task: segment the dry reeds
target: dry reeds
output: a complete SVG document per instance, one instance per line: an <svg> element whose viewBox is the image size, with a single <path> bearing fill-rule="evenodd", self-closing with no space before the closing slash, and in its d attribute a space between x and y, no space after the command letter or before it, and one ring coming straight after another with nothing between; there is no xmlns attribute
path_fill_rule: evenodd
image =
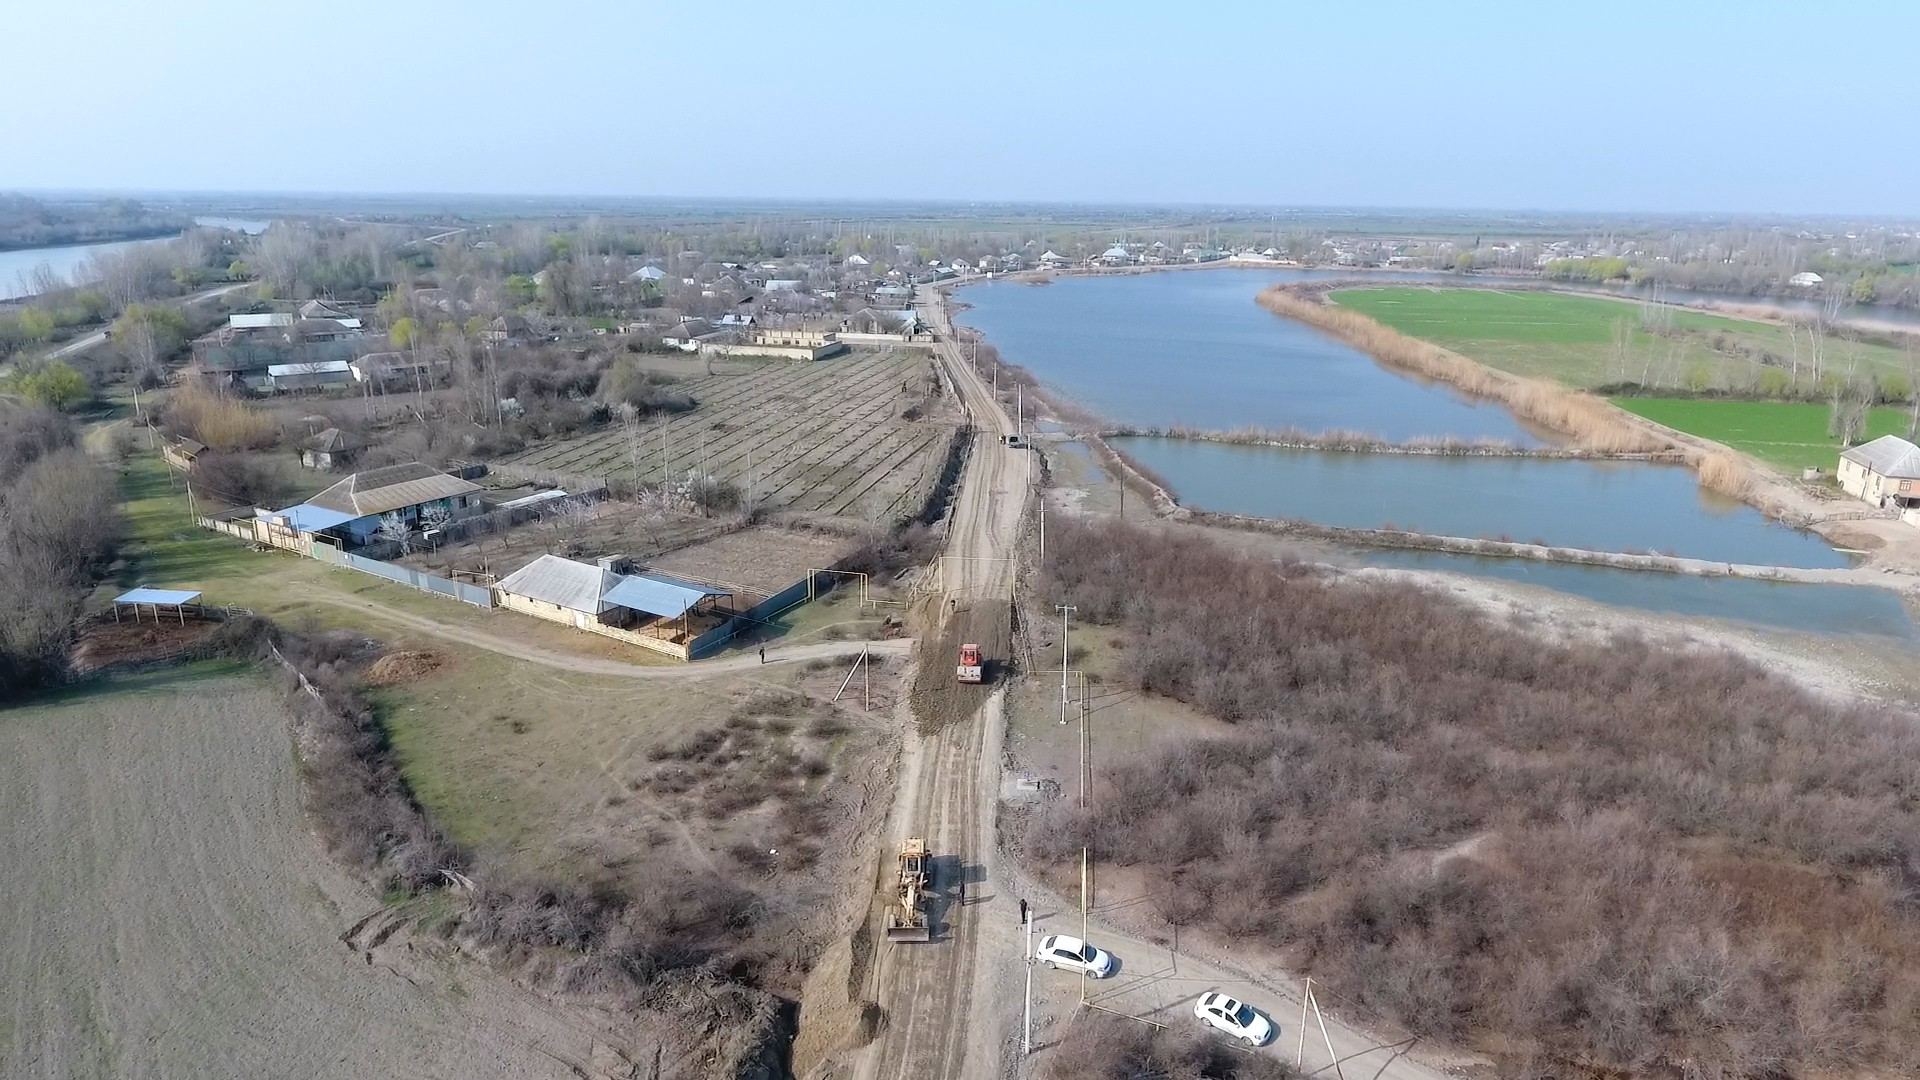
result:
<svg viewBox="0 0 1920 1080"><path fill-rule="evenodd" d="M210 448L226 451L270 448L280 438L280 430L272 417L240 400L220 394L197 379L190 378L168 398L165 414L166 427L173 433L195 439Z"/></svg>
<svg viewBox="0 0 1920 1080"><path fill-rule="evenodd" d="M1326 331L1367 353L1386 366L1424 378L1444 382L1464 392L1501 403L1522 418L1569 435L1585 450L1613 453L1642 453L1667 449L1665 441L1629 422L1603 400L1556 384L1499 372L1437 345L1404 335L1357 312L1309 300L1281 286L1262 291L1258 301L1271 311Z"/></svg>
<svg viewBox="0 0 1920 1080"><path fill-rule="evenodd" d="M1732 453L1721 452L1704 454L1695 463L1701 485L1710 490L1738 499L1745 499L1753 492L1757 479L1752 469L1743 459Z"/></svg>

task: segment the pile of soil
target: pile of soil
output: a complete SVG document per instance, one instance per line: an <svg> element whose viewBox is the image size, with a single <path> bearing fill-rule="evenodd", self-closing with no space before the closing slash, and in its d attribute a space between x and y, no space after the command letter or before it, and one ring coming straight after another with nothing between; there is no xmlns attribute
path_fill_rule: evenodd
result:
<svg viewBox="0 0 1920 1080"><path fill-rule="evenodd" d="M365 679L366 683L373 686L396 686L430 676L444 665L444 658L433 652L418 650L401 650L382 655L368 669Z"/></svg>
<svg viewBox="0 0 1920 1080"><path fill-rule="evenodd" d="M176 621L109 621L87 622L70 652L70 665L75 674L89 675L111 667L135 666L170 660L203 640L219 626L217 622L189 619L183 624Z"/></svg>

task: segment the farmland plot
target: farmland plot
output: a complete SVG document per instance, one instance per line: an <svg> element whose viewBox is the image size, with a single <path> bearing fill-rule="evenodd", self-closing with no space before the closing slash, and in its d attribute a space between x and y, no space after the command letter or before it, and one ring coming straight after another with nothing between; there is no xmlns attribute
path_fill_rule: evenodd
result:
<svg viewBox="0 0 1920 1080"><path fill-rule="evenodd" d="M928 394L934 376L925 354L896 350L855 354L822 362L768 364L744 375L712 375L681 384L700 405L690 413L640 424L633 432L616 429L534 447L497 463L506 471L562 483L588 478L619 483L656 484L700 471L730 482L768 508L808 511L872 521L891 521L914 513L938 477L954 429L944 399Z"/></svg>
<svg viewBox="0 0 1920 1080"><path fill-rule="evenodd" d="M175 669L111 682L55 701L0 713L0 938L0 1075L8 1077L565 1077L593 1057L594 1038L562 1013L473 965L429 957L398 940L364 952L350 951L338 935L380 903L334 869L303 821L287 714L277 694L258 677Z"/></svg>

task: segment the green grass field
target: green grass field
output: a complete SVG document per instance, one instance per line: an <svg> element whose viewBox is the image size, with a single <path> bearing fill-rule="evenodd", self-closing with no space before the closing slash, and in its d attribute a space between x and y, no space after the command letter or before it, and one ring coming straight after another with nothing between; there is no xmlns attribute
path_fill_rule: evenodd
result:
<svg viewBox="0 0 1920 1080"><path fill-rule="evenodd" d="M1657 335L1642 328L1640 305L1624 301L1547 292L1454 288L1398 287L1337 290L1332 300L1411 336L1434 342L1500 370L1549 379L1584 388L1629 381L1655 385L1737 387L1753 384L1756 364L1736 351L1736 347L1791 357L1795 349L1784 326L1674 308L1665 312L1678 336ZM1849 356L1883 376L1904 375L1905 359L1900 350L1881 345L1828 342L1827 364L1844 366ZM1615 346L1616 324L1630 328L1625 356Z"/></svg>
<svg viewBox="0 0 1920 1080"><path fill-rule="evenodd" d="M1621 408L1667 426L1720 443L1792 472L1813 465L1831 474L1842 446L1827 434L1830 410L1825 404L1644 397L1625 397L1612 399ZM1888 434L1906 435L1908 414L1905 408L1879 407L1871 411L1866 439Z"/></svg>

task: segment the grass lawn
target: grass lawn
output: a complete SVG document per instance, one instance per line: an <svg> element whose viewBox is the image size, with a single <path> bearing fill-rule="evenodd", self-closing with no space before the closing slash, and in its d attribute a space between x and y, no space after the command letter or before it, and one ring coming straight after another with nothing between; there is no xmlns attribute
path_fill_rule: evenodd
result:
<svg viewBox="0 0 1920 1080"><path fill-rule="evenodd" d="M1842 446L1826 433L1830 411L1825 404L1644 397L1626 397L1611 399L1621 408L1680 431L1716 441L1789 471L1816 465L1831 474ZM1878 407L1870 413L1866 439L1888 434L1906 435L1908 412L1904 408Z"/></svg>
<svg viewBox="0 0 1920 1080"><path fill-rule="evenodd" d="M1433 342L1501 370L1554 380L1584 388L1646 378L1659 385L1680 385L1703 376L1711 386L1740 386L1753 381L1754 362L1731 351L1733 345L1791 358L1795 349L1782 325L1671 308L1667 313L1677 337L1655 335L1641 328L1640 305L1620 300L1546 292L1456 288L1397 287L1345 289L1332 293L1333 300L1408 335ZM1905 360L1900 350L1880 345L1828 342L1828 365L1844 366L1849 356L1882 375L1904 374ZM1626 361L1617 358L1615 327L1623 322L1630 329Z"/></svg>

